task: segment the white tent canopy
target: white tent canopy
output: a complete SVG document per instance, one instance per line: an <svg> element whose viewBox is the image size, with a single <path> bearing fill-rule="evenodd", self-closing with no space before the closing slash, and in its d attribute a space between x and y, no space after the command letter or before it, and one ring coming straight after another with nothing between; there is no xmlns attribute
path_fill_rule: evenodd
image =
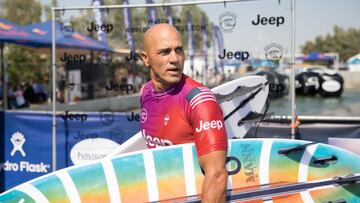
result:
<svg viewBox="0 0 360 203"><path fill-rule="evenodd" d="M347 61L348 66L350 71L355 71L360 72L360 53L357 54L357 55L350 57Z"/></svg>

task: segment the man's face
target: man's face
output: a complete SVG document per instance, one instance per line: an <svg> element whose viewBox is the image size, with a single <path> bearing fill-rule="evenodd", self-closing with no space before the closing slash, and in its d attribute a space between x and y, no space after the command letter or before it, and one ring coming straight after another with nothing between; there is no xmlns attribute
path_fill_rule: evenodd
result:
<svg viewBox="0 0 360 203"><path fill-rule="evenodd" d="M156 81L156 83L160 84L160 89L167 88L174 84L180 82L182 75L184 65L184 61L185 57L180 35L176 31L172 30L165 30L163 31L159 31L149 36L151 44L147 47L145 51L141 53L142 58L146 66L150 68L151 72L151 78Z"/></svg>

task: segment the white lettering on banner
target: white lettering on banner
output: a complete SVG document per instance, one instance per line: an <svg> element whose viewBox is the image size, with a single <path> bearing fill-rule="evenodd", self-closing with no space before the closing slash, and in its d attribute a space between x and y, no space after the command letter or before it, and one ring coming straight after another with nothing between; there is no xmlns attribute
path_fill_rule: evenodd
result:
<svg viewBox="0 0 360 203"><path fill-rule="evenodd" d="M150 147L154 147L167 146L173 145L173 144L170 140L164 139L160 139L160 138L149 135L146 135L145 130L142 130L142 135L145 140L146 144L150 146Z"/></svg>
<svg viewBox="0 0 360 203"><path fill-rule="evenodd" d="M6 163L0 163L0 171L18 171L19 169L19 165L16 163L11 163L8 161L4 162Z"/></svg>
<svg viewBox="0 0 360 203"><path fill-rule="evenodd" d="M104 157L119 146L120 145L112 140L105 138L88 138L90 139L85 139L77 143L71 148L70 155L71 161L72 161L74 165L85 163L91 161L100 159Z"/></svg>
<svg viewBox="0 0 360 203"><path fill-rule="evenodd" d="M49 168L50 170L50 165L48 164L44 164L43 162L37 163L31 163L27 161L20 161L20 163L12 163L7 160L5 163L0 163L0 171L11 171L15 172L19 171L22 172L39 173L48 173Z"/></svg>
<svg viewBox="0 0 360 203"><path fill-rule="evenodd" d="M223 126L223 124L221 120L215 120L202 122L204 121L200 120L199 125L200 126L195 129L195 131L199 133L203 131L203 130L205 131L211 129L216 129L220 130Z"/></svg>
<svg viewBox="0 0 360 203"><path fill-rule="evenodd" d="M29 172L34 172L43 173L47 173L47 168L51 168L50 167L49 165L45 165L42 161L40 164L32 164L26 161L21 161L20 164L20 171L26 170L24 171Z"/></svg>
<svg viewBox="0 0 360 203"><path fill-rule="evenodd" d="M78 160L87 161L91 161L100 159L106 156L108 154L106 153L100 154L94 153L90 153L82 152L78 151L77 155Z"/></svg>

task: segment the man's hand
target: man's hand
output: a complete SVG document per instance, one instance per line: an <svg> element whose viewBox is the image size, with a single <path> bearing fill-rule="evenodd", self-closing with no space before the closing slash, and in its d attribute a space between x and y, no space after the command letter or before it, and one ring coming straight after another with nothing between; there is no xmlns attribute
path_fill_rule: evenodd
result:
<svg viewBox="0 0 360 203"><path fill-rule="evenodd" d="M226 191L228 174L225 166L226 160L226 151L214 151L199 157L199 161L200 165L205 172L205 176L202 188L202 202L205 203L212 202L216 203L221 202L225 202L226 198Z"/></svg>

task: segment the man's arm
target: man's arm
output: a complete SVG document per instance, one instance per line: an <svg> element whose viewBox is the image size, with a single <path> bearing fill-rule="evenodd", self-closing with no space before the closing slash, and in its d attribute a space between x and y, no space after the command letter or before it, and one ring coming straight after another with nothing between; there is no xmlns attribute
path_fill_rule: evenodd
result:
<svg viewBox="0 0 360 203"><path fill-rule="evenodd" d="M214 151L199 157L199 161L200 165L205 172L205 176L202 188L202 196L201 198L203 203L207 203L212 202L216 203L225 202L226 198L226 192L227 180L228 174L225 166L226 158L226 151Z"/></svg>
<svg viewBox="0 0 360 203"><path fill-rule="evenodd" d="M227 171L225 166L227 150L227 137L221 109L212 92L209 89L202 87L192 89L187 96L187 100L189 101L189 105L188 109L190 121L194 130L195 144L200 165L205 172L205 177L202 189L202 202L224 202L225 198L227 182Z"/></svg>

